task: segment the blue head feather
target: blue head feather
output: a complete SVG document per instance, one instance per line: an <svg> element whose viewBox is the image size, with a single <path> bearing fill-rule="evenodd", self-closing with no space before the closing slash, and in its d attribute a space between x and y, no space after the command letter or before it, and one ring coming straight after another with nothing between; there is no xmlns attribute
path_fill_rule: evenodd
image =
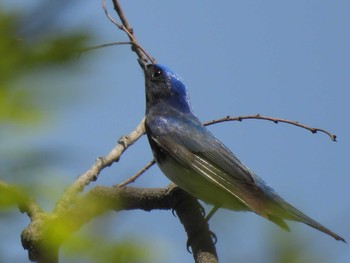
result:
<svg viewBox="0 0 350 263"><path fill-rule="evenodd" d="M146 87L146 95L147 105L151 104L153 105L157 103L165 103L169 106L176 107L178 110L186 112L191 112L191 108L190 104L189 97L186 87L182 80L180 76L171 70L167 67L159 64L153 65L148 65L145 71Z"/></svg>

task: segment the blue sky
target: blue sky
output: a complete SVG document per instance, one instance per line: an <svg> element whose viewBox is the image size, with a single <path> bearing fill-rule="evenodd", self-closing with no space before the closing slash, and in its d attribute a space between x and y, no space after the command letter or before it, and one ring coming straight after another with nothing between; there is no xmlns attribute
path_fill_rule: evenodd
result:
<svg viewBox="0 0 350 263"><path fill-rule="evenodd" d="M140 43L158 62L166 65L181 75L187 85L195 112L201 120L206 121L230 115L234 116L256 114L295 120L311 126L326 129L338 135L338 142L332 142L325 134L314 134L296 127L257 120L219 124L210 127L211 131L231 149L241 160L274 188L283 197L298 208L350 241L349 164L350 132L349 118L350 48L350 1L219 1L153 1L122 1L122 5ZM51 184L53 179L63 187L55 190L57 197L69 183L90 167L95 158L108 152L120 136L131 131L143 117L145 104L143 74L128 46L116 46L84 54L78 59L79 69L72 74L65 72L54 72L36 82L50 87L46 96L58 96L65 104L43 105L49 119L43 127L20 133L8 142L8 147L23 147L52 150L60 153L70 152L69 156L55 161L43 173L42 183ZM221 262L261 262L277 251L278 244L265 241L271 233L290 245L306 247L326 262L350 262L349 247L303 224L291 223L291 233L287 233L252 213L238 213L222 210L217 213L209 223L218 238L217 249ZM154 262L186 262L194 262L185 247L186 239L182 226L170 212L132 212L106 215L92 223L103 226L105 221L117 221L105 234L115 238L137 236L140 241L149 243L155 250L161 248L165 253ZM95 34L92 45L125 40L125 35L106 19L99 1L75 1L56 23L61 30L83 26ZM122 157L120 162L103 171L95 185L112 185L127 178L152 159L146 138L143 138ZM20 258L25 263L26 255L19 243L19 232L28 223L22 217L11 231L11 241L2 247L13 251L6 255L7 263ZM137 181L134 186L145 187L166 186L170 181L154 166L150 171ZM35 1L4 1L7 8L24 12L34 6ZM112 7L108 2L110 13L114 15Z"/></svg>

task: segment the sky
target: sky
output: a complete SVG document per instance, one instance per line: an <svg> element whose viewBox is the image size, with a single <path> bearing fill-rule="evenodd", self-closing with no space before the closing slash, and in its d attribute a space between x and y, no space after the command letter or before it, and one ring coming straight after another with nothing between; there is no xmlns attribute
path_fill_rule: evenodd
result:
<svg viewBox="0 0 350 263"><path fill-rule="evenodd" d="M120 1L139 42L159 63L164 64L181 75L187 86L195 113L203 122L229 115L234 116L257 114L293 120L311 126L325 129L337 135L338 142L332 142L324 133L313 134L303 129L284 124L276 124L260 120L224 123L211 126L210 130L245 164L272 186L281 196L305 213L350 241L349 163L350 133L349 115L350 51L350 1L257 1L170 1ZM145 106L143 74L129 46L115 46L83 54L78 60L79 68L74 74L54 72L36 82L51 86L47 95L53 97L59 94L59 102L44 106L49 118L42 127L25 132L18 131L17 137L9 141L7 147L23 147L35 149L47 149L59 153L70 153L52 162L40 176L43 184L58 183L57 198L68 184L90 167L96 157L106 154L115 144L120 136L132 131L144 115ZM277 252L281 244L267 241L270 234L289 246L295 246L307 256L309 250L325 262L350 262L350 251L348 246L302 224L290 223L291 232L285 232L264 219L252 213L239 213L220 209L210 222L210 228L218 236L217 249L220 262L264 262ZM153 262L193 262L193 258L186 250L186 237L181 225L170 211L155 211L149 212L133 211L107 215L93 221L114 239L137 236L138 241L150 244L152 249L163 251ZM61 30L84 27L93 33L92 45L126 40L126 36L106 19L99 1L87 1L75 0L55 21L55 26ZM124 154L119 162L104 170L91 187L98 185L110 186L126 179L146 164L152 157L146 138L142 138ZM11 251L2 256L6 262L28 262L27 256L19 242L19 234L29 221L22 215L7 232L10 238L0 251ZM132 185L140 187L164 187L170 182L156 166ZM37 1L20 0L15 2L5 0L3 4L7 10L19 10L25 14L35 7ZM117 224L109 225L110 229L103 229L104 222L116 220ZM115 17L112 6L108 1L109 12ZM54 201L45 205L52 208Z"/></svg>

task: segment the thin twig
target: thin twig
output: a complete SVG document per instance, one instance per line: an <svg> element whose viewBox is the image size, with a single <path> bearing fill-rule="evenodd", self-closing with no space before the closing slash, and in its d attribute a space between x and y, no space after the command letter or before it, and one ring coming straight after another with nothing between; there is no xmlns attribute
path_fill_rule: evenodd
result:
<svg viewBox="0 0 350 263"><path fill-rule="evenodd" d="M250 115L235 117L228 116L223 118L218 119L207 122L204 123L205 126L228 121L241 121L247 119L258 119L271 121L277 124L280 122L290 124L308 130L314 134L318 132L321 132L329 136L331 140L336 142L336 135L333 134L323 129L311 127L308 126L295 121L285 120L287 119L276 118L264 116L259 115L261 114L258 114L254 115Z"/></svg>
<svg viewBox="0 0 350 263"><path fill-rule="evenodd" d="M114 186L117 187L123 187L133 182L144 173L151 167L156 163L154 159L148 163L140 170L135 174L123 182L116 185Z"/></svg>
<svg viewBox="0 0 350 263"><path fill-rule="evenodd" d="M136 39L132 28L128 22L120 5L118 1L116 0L112 0L114 7L114 8L118 15L122 23L122 24L119 23L114 20L109 14L106 5L106 1L104 0L102 2L102 7L108 19L121 30L125 32L127 35L131 43L132 47L132 51L133 51L137 54L138 58L145 62L149 61L154 64L156 63L156 60L147 53L138 42Z"/></svg>
<svg viewBox="0 0 350 263"><path fill-rule="evenodd" d="M145 129L144 124L145 118L143 118L136 128L127 136L123 136L119 139L117 144L108 154L103 157L99 157L91 167L91 168L77 178L75 182L67 189L57 204L55 208L55 212L58 212L64 210L64 208L69 206L77 196L77 194L83 190L85 186L91 182L96 180L100 172L105 168L109 166L114 162L118 161L120 157L126 149L134 143L145 133Z"/></svg>
<svg viewBox="0 0 350 263"><path fill-rule="evenodd" d="M94 46L84 48L79 51L81 52L85 52L97 49L111 46L120 45L132 45L132 43L130 42L110 42L112 43L108 43Z"/></svg>
<svg viewBox="0 0 350 263"><path fill-rule="evenodd" d="M123 29L122 25L116 22L109 14L107 10L106 1L104 0L102 0L102 7L105 13L105 14L109 20L121 30L123 30Z"/></svg>
<svg viewBox="0 0 350 263"><path fill-rule="evenodd" d="M123 27L123 29L122 30L126 32L131 42L137 44L136 46L137 48L135 49L134 47L133 51L137 54L138 58L143 60L146 61L144 55L154 64L156 62L154 58L149 55L138 43L138 42L135 37L134 34L133 28L132 28L127 20L121 7L118 1L116 0L112 0L114 7L114 8L118 15L122 23Z"/></svg>

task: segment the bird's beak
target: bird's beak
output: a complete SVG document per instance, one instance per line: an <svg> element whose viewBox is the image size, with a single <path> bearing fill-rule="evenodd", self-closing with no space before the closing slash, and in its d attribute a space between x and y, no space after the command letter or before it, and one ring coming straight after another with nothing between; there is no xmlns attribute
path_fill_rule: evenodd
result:
<svg viewBox="0 0 350 263"><path fill-rule="evenodd" d="M143 71L147 71L147 68L150 64L146 61L139 59L137 59L139 64Z"/></svg>

